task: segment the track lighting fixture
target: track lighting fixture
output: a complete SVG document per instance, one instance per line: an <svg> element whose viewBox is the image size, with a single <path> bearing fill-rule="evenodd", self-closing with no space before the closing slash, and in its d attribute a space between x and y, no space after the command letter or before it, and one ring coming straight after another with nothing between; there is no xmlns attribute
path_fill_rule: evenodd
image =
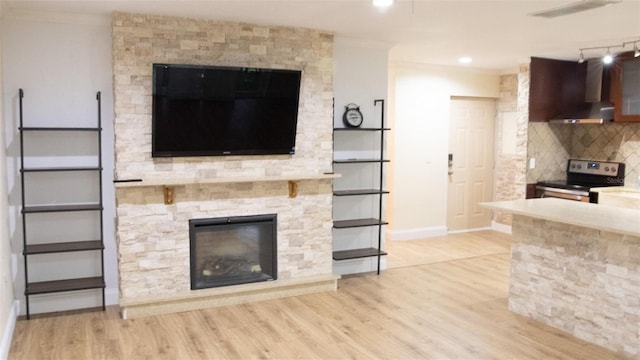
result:
<svg viewBox="0 0 640 360"><path fill-rule="evenodd" d="M611 48L623 48L629 44L633 44L634 53L634 57L640 57L640 51L638 48L638 43L640 43L640 39L635 40L624 42L620 45L613 45L597 47L581 48L579 50L579 56L578 63L582 63L585 61L584 54L584 50L590 50L607 49L606 53L602 59L603 63L607 64L611 64L615 55L611 53Z"/></svg>

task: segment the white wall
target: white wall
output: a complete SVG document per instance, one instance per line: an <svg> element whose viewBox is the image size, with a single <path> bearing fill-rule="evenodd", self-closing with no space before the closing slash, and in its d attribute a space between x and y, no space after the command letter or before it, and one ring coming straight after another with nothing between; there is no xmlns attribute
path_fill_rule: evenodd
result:
<svg viewBox="0 0 640 360"><path fill-rule="evenodd" d="M388 209L388 218L392 221L387 234L394 240L411 239L446 234L447 184L447 159L449 143L449 116L450 98L453 96L498 98L499 94L499 74L462 68L444 67L402 63L392 63L390 69L390 90L393 101L390 105L391 145L391 175L389 182L390 191Z"/></svg>
<svg viewBox="0 0 640 360"><path fill-rule="evenodd" d="M387 99L388 69L388 54L389 46L381 43L367 42L336 36L334 40L334 90L335 104L334 123L335 127L343 127L342 117L345 105L352 103L359 105L364 117L363 127L370 127L379 126L377 115L374 105L374 99Z"/></svg>
<svg viewBox="0 0 640 360"><path fill-rule="evenodd" d="M364 118L362 127L380 127L381 121L382 105L374 106L374 100L381 99L385 100L385 111L388 103L388 46L384 44L358 41L351 39L336 37L334 41L334 96L335 100L334 119L334 127L344 127L342 119L346 104L353 103L359 106ZM335 132L334 137L334 158L340 159L351 158L378 158L380 147L379 132ZM366 165L334 165L334 171L343 175L334 181L334 189L375 188L379 186L379 179L378 165L368 164ZM333 197L333 217L338 220L377 217L378 201L377 196ZM377 247L377 227L333 230L334 251L365 247ZM378 267L375 257L334 262L334 272L342 274L373 271ZM388 116L385 116L386 125L388 125ZM386 265L383 258L382 269Z"/></svg>
<svg viewBox="0 0 640 360"><path fill-rule="evenodd" d="M118 282L115 251L114 226L115 210L113 184L113 116L110 17L37 13L7 12L2 23L2 37L4 106L3 117L8 160L9 218L12 252L19 262L15 290L16 297L21 301L21 312L25 312L24 299L24 279L22 255L22 230L19 163L20 145L18 129L18 89L24 89L24 123L28 126L48 125L53 126L95 126L97 113L96 91L102 92L103 157L103 197L105 205L104 219L105 257L105 270L107 290L107 303L116 303ZM79 306L72 300L83 296L60 293L48 296L32 297L32 312L56 311ZM45 148L39 148L32 160L44 163L52 161ZM30 195L47 200L50 195L43 189L31 189ZM59 273L37 274L53 278L70 271L61 267L56 269ZM77 134L66 139L71 144L82 144ZM56 230L63 230L64 225L59 225ZM77 193L85 189L76 189Z"/></svg>
<svg viewBox="0 0 640 360"><path fill-rule="evenodd" d="M13 277L11 269L11 252L8 227L7 182L7 170L6 165L4 128L0 126L0 149L3 149L0 159L0 359L7 359L12 337L17 315L14 304ZM2 99L2 39L0 36L0 123L3 123L4 116L3 111L4 105ZM2 26L2 7L0 4L0 29Z"/></svg>

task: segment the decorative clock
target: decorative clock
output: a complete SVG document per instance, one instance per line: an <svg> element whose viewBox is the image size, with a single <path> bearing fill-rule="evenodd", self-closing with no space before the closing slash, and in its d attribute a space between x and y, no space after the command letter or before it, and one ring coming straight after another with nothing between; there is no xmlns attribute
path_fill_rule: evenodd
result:
<svg viewBox="0 0 640 360"><path fill-rule="evenodd" d="M358 105L351 103L345 106L345 111L343 115L343 123L348 127L353 127L353 128L361 126L363 121L363 116L360 110Z"/></svg>

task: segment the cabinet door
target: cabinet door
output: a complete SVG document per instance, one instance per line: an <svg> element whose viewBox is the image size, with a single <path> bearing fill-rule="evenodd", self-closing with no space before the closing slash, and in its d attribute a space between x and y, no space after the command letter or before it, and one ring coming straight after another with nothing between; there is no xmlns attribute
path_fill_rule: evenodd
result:
<svg viewBox="0 0 640 360"><path fill-rule="evenodd" d="M580 64L574 61L568 61L533 57L532 56L530 66L529 122L545 122L560 115L568 109L575 108L585 102L586 75L587 67L586 63Z"/></svg>
<svg viewBox="0 0 640 360"><path fill-rule="evenodd" d="M611 100L614 104L615 108L614 112L615 121L620 122L640 122L640 57L634 57L632 52L626 52L617 56L611 71L612 76L611 83Z"/></svg>

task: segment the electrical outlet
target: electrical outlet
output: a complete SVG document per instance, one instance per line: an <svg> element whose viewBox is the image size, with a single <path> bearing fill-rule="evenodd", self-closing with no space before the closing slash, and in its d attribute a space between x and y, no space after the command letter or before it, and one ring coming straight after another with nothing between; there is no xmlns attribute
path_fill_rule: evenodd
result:
<svg viewBox="0 0 640 360"><path fill-rule="evenodd" d="M535 169L536 163L536 159L534 158L530 158L529 161L529 169Z"/></svg>

